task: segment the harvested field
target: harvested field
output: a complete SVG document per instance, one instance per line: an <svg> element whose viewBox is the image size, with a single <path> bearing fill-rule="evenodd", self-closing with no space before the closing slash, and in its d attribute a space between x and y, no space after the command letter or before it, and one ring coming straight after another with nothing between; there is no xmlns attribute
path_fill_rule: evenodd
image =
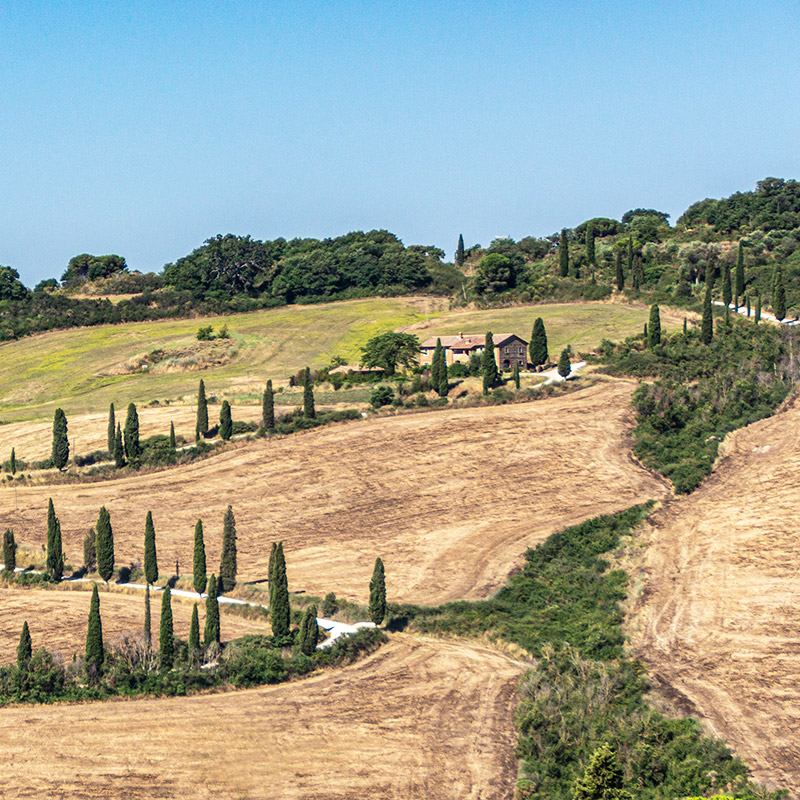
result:
<svg viewBox="0 0 800 800"><path fill-rule="evenodd" d="M406 800L469 800L510 798L516 774L512 717L521 665L496 651L472 645L397 636L377 652L354 665L281 686L185 698L147 699L68 706L58 715L51 706L11 707L0 710L0 750L4 757L3 797L130 798L134 800L160 800L170 798L281 798L285 800L346 800L353 798L402 798Z"/></svg>
<svg viewBox="0 0 800 800"><path fill-rule="evenodd" d="M87 622L91 595L89 591L27 589L2 585L0 589L0 664L11 663L15 658L23 621L28 621L34 648L42 647L59 652L67 659L75 652L82 653L85 646ZM108 644L121 634L142 631L144 615L144 593L128 594L100 589L100 600L104 639ZM226 611L224 604L221 608L221 629L223 641L254 633L269 633L267 622L246 618ZM187 599L173 597L172 602L175 634L184 639L188 638L193 603ZM154 591L151 597L152 628L154 641L158 640L158 624L162 592ZM205 601L199 601L200 628L202 632L205 616Z"/></svg>
<svg viewBox="0 0 800 800"><path fill-rule="evenodd" d="M700 717L744 758L759 780L790 789L794 797L800 795L800 536L796 513L800 502L800 404L796 397L786 410L727 437L720 466L692 495L672 501L654 516L645 551L641 591L629 621L633 642L666 692L682 709Z"/></svg>
<svg viewBox="0 0 800 800"><path fill-rule="evenodd" d="M526 404L442 410L340 424L288 437L250 442L174 470L91 484L41 487L0 487L0 524L13 526L18 541L37 548L44 541L47 500L52 495L59 516L68 560L81 564L83 535L95 522L101 504L111 511L118 565L141 559L146 509L153 509L161 565L173 565L178 559L182 573L190 571L194 523L203 516L209 573L219 564L222 520L226 505L232 504L237 517L240 579L265 579L271 541L284 540L291 589L318 595L331 591L364 602L376 555L385 560L389 599L429 603L488 596L520 562L525 549L560 529L596 515L616 511L668 491L665 486L631 459L627 438L631 421L630 396L636 385L628 382L602 382L571 394Z"/></svg>

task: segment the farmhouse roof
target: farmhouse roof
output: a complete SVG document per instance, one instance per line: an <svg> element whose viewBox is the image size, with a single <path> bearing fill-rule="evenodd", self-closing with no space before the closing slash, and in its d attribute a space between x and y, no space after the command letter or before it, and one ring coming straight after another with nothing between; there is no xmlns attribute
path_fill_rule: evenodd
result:
<svg viewBox="0 0 800 800"><path fill-rule="evenodd" d="M433 337L426 340L420 344L421 348L435 348L437 339L441 339L443 348L457 348L467 350L485 346L485 334L479 334L475 335L458 333L460 334L452 336ZM517 335L512 333L506 333L504 334L497 334L493 336L494 343L495 347L499 347L508 340L512 338L520 339L526 345L529 343Z"/></svg>

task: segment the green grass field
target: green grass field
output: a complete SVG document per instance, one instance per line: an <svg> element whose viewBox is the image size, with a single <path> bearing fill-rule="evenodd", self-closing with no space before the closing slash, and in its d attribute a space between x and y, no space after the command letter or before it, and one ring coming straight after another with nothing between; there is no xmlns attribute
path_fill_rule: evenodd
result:
<svg viewBox="0 0 800 800"><path fill-rule="evenodd" d="M361 346L374 334L393 329L410 330L423 338L460 332L515 332L528 339L535 316L542 316L547 329L551 353L556 354L568 343L578 350L597 345L604 338L616 339L641 330L648 314L647 308L608 303L546 305L479 311L447 311L442 298L378 298L317 305L287 307L225 317L123 324L52 332L0 345L0 383L6 390L0 400L0 421L51 418L55 407L62 406L68 415L104 411L112 401L121 409L132 401L142 405L155 401L193 399L200 376L205 379L208 391L234 396L257 395L267 377L281 383L303 366L323 367L337 354L357 364ZM209 324L228 327L236 353L229 362L198 369L118 374L129 360L156 350L173 351L203 348L196 340L197 328Z"/></svg>

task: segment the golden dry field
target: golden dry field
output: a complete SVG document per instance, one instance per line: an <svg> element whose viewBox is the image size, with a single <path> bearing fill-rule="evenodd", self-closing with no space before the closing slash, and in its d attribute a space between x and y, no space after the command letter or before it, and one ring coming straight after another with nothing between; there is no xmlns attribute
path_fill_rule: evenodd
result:
<svg viewBox="0 0 800 800"><path fill-rule="evenodd" d="M188 697L50 706L19 706L0 709L0 751L3 755L3 796L7 798L41 798L159 800L219 800L361 800L365 798L395 798L405 800L503 800L510 797L517 770L513 713L517 701L515 688L523 666L497 651L479 645L397 636L376 652L353 665L280 686Z"/></svg>
<svg viewBox="0 0 800 800"><path fill-rule="evenodd" d="M265 579L271 541L284 540L290 589L320 595L330 591L364 602L374 561L379 554L386 563L389 600L430 603L486 596L503 584L510 571L522 562L524 550L566 526L667 493L667 487L631 459L628 444L634 383L608 380L570 394L523 404L443 410L343 423L286 437L243 443L177 469L79 485L0 487L0 524L14 528L18 542L37 549L44 543L48 497L52 497L61 522L67 561L82 564L82 541L87 529L95 524L101 504L110 510L118 565L142 560L145 511L153 510L160 562L169 575L177 558L182 574L190 571L195 521L203 517L209 573L218 571L223 513L231 503L237 520L240 579Z"/></svg>

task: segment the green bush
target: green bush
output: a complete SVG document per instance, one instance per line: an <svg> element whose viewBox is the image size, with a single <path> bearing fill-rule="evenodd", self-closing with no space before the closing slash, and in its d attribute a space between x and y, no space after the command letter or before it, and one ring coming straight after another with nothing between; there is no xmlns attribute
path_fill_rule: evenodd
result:
<svg viewBox="0 0 800 800"><path fill-rule="evenodd" d="M376 409L391 403L394 398L394 393L391 387L384 385L380 385L373 390L370 395L370 404Z"/></svg>

